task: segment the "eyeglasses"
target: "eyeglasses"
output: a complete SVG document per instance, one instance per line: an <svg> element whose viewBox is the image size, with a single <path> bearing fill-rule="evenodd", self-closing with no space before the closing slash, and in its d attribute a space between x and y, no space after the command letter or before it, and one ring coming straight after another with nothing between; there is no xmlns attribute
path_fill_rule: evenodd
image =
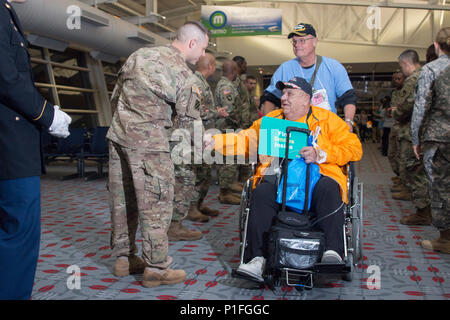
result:
<svg viewBox="0 0 450 320"><path fill-rule="evenodd" d="M303 45L305 44L307 40L315 39L313 38L315 37L312 37L308 38L304 38L296 40L295 39L291 39L292 46L293 44L294 46L298 43L299 43Z"/></svg>

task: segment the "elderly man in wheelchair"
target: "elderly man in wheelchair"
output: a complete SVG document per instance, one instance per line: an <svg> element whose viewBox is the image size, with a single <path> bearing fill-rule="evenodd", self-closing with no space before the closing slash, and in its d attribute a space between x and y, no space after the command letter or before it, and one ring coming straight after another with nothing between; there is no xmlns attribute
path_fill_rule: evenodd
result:
<svg viewBox="0 0 450 320"><path fill-rule="evenodd" d="M312 90L311 85L303 78L296 77L287 82L278 82L277 86L283 93L281 99L282 108L271 112L266 116L276 118L305 123L314 137L314 143L310 146L303 147L299 152L305 163L314 163L318 165L320 170L320 177L312 191L310 210L312 214L311 219L317 221L316 227L323 232L324 237L323 252L320 263L341 264L344 254L345 236L342 232L345 218L344 205L347 201L347 178L344 168L349 162L358 161L362 158L362 146L356 135L350 132L347 124L335 114L330 111L310 105ZM258 280L263 281L265 266L270 254L268 250L269 233L280 210L280 204L276 202L279 179L274 179L273 170L268 170L275 158L267 156L259 156L256 172L253 178L253 187L246 236L247 244L243 261L236 272ZM205 137L206 148L212 148L216 151L226 155L232 154L249 156L250 150L254 150L260 138L261 118L248 129L239 132Z"/></svg>

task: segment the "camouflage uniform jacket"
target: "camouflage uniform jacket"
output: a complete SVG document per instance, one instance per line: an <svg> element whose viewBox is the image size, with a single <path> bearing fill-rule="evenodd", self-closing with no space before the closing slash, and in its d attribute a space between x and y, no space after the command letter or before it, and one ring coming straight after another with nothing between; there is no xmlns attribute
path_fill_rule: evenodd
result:
<svg viewBox="0 0 450 320"><path fill-rule="evenodd" d="M421 132L425 141L450 142L450 107L449 103L450 87L448 73L450 63L450 59L448 55L444 54L437 59L423 66L422 71L419 77L411 125L411 133L413 145L420 145ZM442 77L439 81L434 81L439 78ZM442 74L445 70L446 74Z"/></svg>
<svg viewBox="0 0 450 320"><path fill-rule="evenodd" d="M113 92L111 102L113 117L107 138L125 147L158 152L169 152L169 142L167 129L173 126L173 121L176 115L177 126L183 127L188 125L199 113L199 99L193 88L193 74L187 65L181 52L173 46L169 45L151 48L145 47L138 50L129 57L119 72L118 80Z"/></svg>
<svg viewBox="0 0 450 320"><path fill-rule="evenodd" d="M390 105L391 107L396 106L399 104L401 92L401 89L394 89L392 92L391 99L391 103ZM396 137L398 133L399 123L399 122L393 118L392 117L393 121L391 130L390 135L395 135Z"/></svg>
<svg viewBox="0 0 450 320"><path fill-rule="evenodd" d="M238 91L235 85L227 78L222 76L218 82L216 88L215 92L215 96L217 103L220 107L226 107L226 110L229 115L228 117L218 119L216 123L217 128L222 130L227 128L234 129L238 129L240 124L239 95Z"/></svg>
<svg viewBox="0 0 450 320"><path fill-rule="evenodd" d="M415 92L416 87L421 68L417 68L409 77L407 77L403 86L399 93L399 98L396 105L397 109L392 112L393 118L399 122L398 133L398 139L403 139L411 141L410 126L413 109L414 106Z"/></svg>
<svg viewBox="0 0 450 320"><path fill-rule="evenodd" d="M249 94L245 85L245 81L246 75L240 75L232 82L236 85L239 95L239 103L238 101L240 116L239 114L240 120L239 124L241 128L249 128L252 123L250 120L250 106L251 108L250 98Z"/></svg>
<svg viewBox="0 0 450 320"><path fill-rule="evenodd" d="M196 78L195 83L199 89L201 94L200 109L200 116L203 122L205 129L214 128L218 115L213 93L209 84L203 75L203 74L196 70L195 74Z"/></svg>

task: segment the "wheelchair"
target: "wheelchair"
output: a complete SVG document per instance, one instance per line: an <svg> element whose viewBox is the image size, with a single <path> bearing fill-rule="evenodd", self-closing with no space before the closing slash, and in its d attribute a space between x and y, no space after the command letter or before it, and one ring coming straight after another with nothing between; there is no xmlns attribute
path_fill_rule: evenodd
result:
<svg viewBox="0 0 450 320"><path fill-rule="evenodd" d="M314 285L313 280L315 275L322 274L337 274L342 276L343 280L348 281L352 281L355 267L363 258L362 238L363 222L363 183L356 177L353 163L349 163L343 168L347 176L348 201L344 208L344 215L345 215L343 227L344 251L343 263L339 264L326 264L316 263L310 268L302 270L289 268L283 268L280 270L265 271L263 275L264 282L258 284L262 286L267 286L271 289L284 285L294 287L299 290L308 289L312 289ZM252 162L252 175L246 182L243 189L241 197L239 219L240 247L239 245L240 264L244 263L244 255L247 244L247 231L253 188L254 176L256 164ZM257 281L256 279L240 274L233 268L232 277L241 278L246 280Z"/></svg>

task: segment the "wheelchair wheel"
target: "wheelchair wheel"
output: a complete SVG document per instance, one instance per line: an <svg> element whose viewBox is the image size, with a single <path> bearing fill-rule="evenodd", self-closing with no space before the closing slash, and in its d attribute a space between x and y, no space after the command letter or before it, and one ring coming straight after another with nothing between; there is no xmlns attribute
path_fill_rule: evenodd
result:
<svg viewBox="0 0 450 320"><path fill-rule="evenodd" d="M346 273L345 272L342 276L342 279L345 281L351 282L353 279L354 264L353 253L349 253L349 254L347 257L348 261L347 259L346 264L350 266L350 272Z"/></svg>
<svg viewBox="0 0 450 320"><path fill-rule="evenodd" d="M239 226L240 246L239 251L240 249L239 255L241 259L241 262L243 262L243 255L245 250L246 244L246 231L250 206L251 188L251 179L246 181L246 182L242 191L241 197L239 217Z"/></svg>
<svg viewBox="0 0 450 320"><path fill-rule="evenodd" d="M353 188L354 202L352 205L351 219L352 237L352 244L353 250L352 254L354 263L358 262L363 258L362 243L363 217L363 184L359 182L356 176L353 184Z"/></svg>

